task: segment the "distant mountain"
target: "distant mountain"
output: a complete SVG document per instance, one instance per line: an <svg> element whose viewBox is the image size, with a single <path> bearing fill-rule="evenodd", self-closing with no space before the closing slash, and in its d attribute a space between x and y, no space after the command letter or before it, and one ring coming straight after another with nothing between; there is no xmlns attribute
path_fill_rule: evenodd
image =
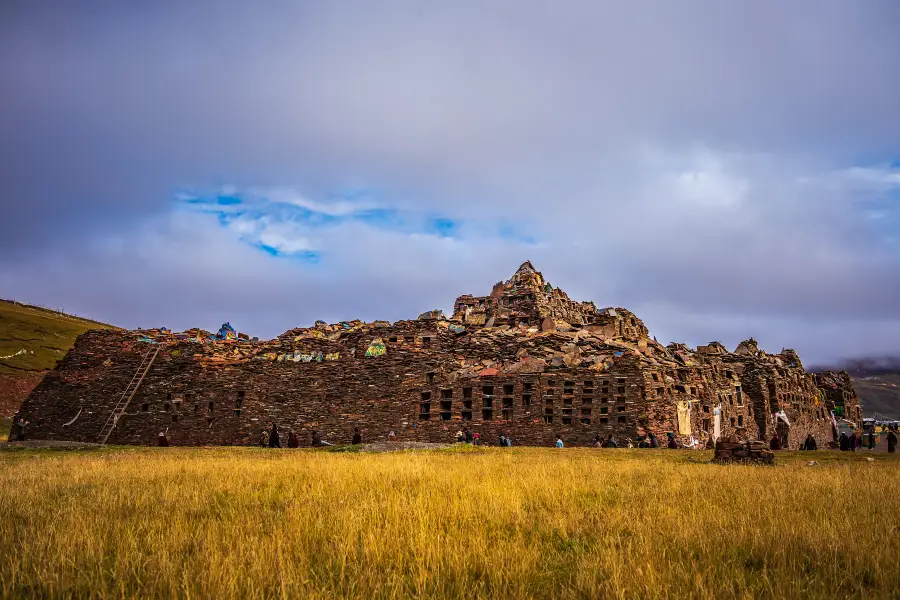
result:
<svg viewBox="0 0 900 600"><path fill-rule="evenodd" d="M895 419L900 418L900 357L869 357L871 358L852 359L833 366L815 367L809 370L817 371L826 370L846 370L851 376L854 388L861 399L864 416L881 416Z"/></svg>
<svg viewBox="0 0 900 600"><path fill-rule="evenodd" d="M51 370L73 345L77 336L91 329L111 329L113 326L48 309L0 299L0 430L7 426L10 418L19 407L21 403L47 372Z"/></svg>

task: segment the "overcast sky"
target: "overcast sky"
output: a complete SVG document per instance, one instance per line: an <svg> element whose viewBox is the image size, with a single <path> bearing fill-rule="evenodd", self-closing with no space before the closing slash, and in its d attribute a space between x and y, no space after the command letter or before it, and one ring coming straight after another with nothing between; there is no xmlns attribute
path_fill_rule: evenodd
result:
<svg viewBox="0 0 900 600"><path fill-rule="evenodd" d="M736 343L752 335L770 352L793 346L807 364L851 356L900 353L900 2L887 1L619 2L374 2L7 2L0 3L0 296L46 305L127 327L215 328L228 319L239 330L265 338L322 319L407 319L436 307L449 310L460 293L484 294L527 259L573 298L634 310L661 341Z"/></svg>

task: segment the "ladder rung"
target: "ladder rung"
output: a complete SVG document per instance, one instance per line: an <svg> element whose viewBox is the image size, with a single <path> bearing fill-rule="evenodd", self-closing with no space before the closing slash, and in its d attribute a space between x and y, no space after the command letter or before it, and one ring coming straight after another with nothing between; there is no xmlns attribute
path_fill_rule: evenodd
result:
<svg viewBox="0 0 900 600"><path fill-rule="evenodd" d="M98 440L101 444L105 444L112 431L116 426L125 409L135 394L160 350L160 347L150 350L143 356L138 368L131 380L122 393L113 410L101 429L100 435Z"/></svg>

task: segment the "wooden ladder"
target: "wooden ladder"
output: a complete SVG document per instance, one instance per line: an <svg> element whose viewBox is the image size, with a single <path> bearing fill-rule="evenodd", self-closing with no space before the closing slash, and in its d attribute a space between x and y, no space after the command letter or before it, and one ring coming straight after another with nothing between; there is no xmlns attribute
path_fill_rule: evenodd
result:
<svg viewBox="0 0 900 600"><path fill-rule="evenodd" d="M105 444L116 426L119 419L132 399L159 352L161 347L157 346L151 348L143 357L139 366L132 379L126 387L109 417L105 423L98 437L98 444Z"/></svg>

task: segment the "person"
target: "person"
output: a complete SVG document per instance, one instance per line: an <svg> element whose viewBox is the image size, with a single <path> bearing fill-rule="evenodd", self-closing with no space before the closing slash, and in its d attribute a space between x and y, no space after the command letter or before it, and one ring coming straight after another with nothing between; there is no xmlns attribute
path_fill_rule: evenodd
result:
<svg viewBox="0 0 900 600"><path fill-rule="evenodd" d="M269 447L274 448L281 448L281 435L276 425L273 421L269 433Z"/></svg>
<svg viewBox="0 0 900 600"><path fill-rule="evenodd" d="M555 444L556 448L563 448L564 446L564 444L561 438L562 437L558 437Z"/></svg>
<svg viewBox="0 0 900 600"><path fill-rule="evenodd" d="M289 433L288 446L290 448L299 448L299 439L296 433L291 429Z"/></svg>
<svg viewBox="0 0 900 600"><path fill-rule="evenodd" d="M673 433L671 432L667 432L668 442L667 447L670 449L677 449L678 445Z"/></svg>
<svg viewBox="0 0 900 600"><path fill-rule="evenodd" d="M269 434L268 443L269 448L281 448L280 440L277 428L277 426L273 421L271 428L271 430Z"/></svg>
<svg viewBox="0 0 900 600"><path fill-rule="evenodd" d="M602 448L603 446L601 438L601 436L596 434L594 442L593 447L598 448Z"/></svg>
<svg viewBox="0 0 900 600"><path fill-rule="evenodd" d="M506 447L507 445L506 441L506 437L504 434L500 434L499 439L499 446L502 447Z"/></svg>
<svg viewBox="0 0 900 600"><path fill-rule="evenodd" d="M897 435L894 429L888 431L887 438L888 453L895 453L897 444Z"/></svg>
<svg viewBox="0 0 900 600"><path fill-rule="evenodd" d="M777 431L773 435L772 439L770 441L770 449L774 451L781 450L782 446L780 436Z"/></svg>
<svg viewBox="0 0 900 600"><path fill-rule="evenodd" d="M851 441L845 432L841 432L839 440L839 447L840 451L847 451L850 449L850 445Z"/></svg>
<svg viewBox="0 0 900 600"><path fill-rule="evenodd" d="M850 449L855 452L860 446L860 437L858 431L854 431L851 435L850 440Z"/></svg>
<svg viewBox="0 0 900 600"><path fill-rule="evenodd" d="M355 445L359 445L362 443L362 439L360 430L358 427L354 428L354 432L352 438L352 444Z"/></svg>
<svg viewBox="0 0 900 600"><path fill-rule="evenodd" d="M616 439L614 439L612 434L609 434L607 439L604 444L604 447L609 448L617 448L619 447L618 443Z"/></svg>
<svg viewBox="0 0 900 600"><path fill-rule="evenodd" d="M465 428L464 431L464 439L466 443L471 444L474 442L474 439L471 431L467 428Z"/></svg>
<svg viewBox="0 0 900 600"><path fill-rule="evenodd" d="M474 445L478 446L479 444L480 446L480 434L476 432L474 435Z"/></svg>
<svg viewBox="0 0 900 600"><path fill-rule="evenodd" d="M392 442L393 442L397 441L397 437L394 431L392 430L391 430L388 435L388 440Z"/></svg>
<svg viewBox="0 0 900 600"><path fill-rule="evenodd" d="M868 436L868 449L872 450L875 448L876 442L874 431L869 431Z"/></svg>
<svg viewBox="0 0 900 600"><path fill-rule="evenodd" d="M311 436L311 447L321 447L323 444L320 435L318 431L312 431Z"/></svg>
<svg viewBox="0 0 900 600"><path fill-rule="evenodd" d="M23 416L19 416L17 423L17 435L16 437L17 441L25 441L26 426L30 424L30 421L27 421Z"/></svg>
<svg viewBox="0 0 900 600"><path fill-rule="evenodd" d="M802 449L809 451L813 451L817 450L817 444L815 439L810 432L807 437L805 441Z"/></svg>
<svg viewBox="0 0 900 600"><path fill-rule="evenodd" d="M465 436L462 430L458 430L456 434L456 443L463 443L465 440Z"/></svg>
<svg viewBox="0 0 900 600"><path fill-rule="evenodd" d="M626 439L626 447L630 449L632 449L635 447L630 437L629 437L627 438Z"/></svg>
<svg viewBox="0 0 900 600"><path fill-rule="evenodd" d="M158 436L158 446L161 447L168 447L169 443L166 436L164 432L160 432Z"/></svg>
<svg viewBox="0 0 900 600"><path fill-rule="evenodd" d="M264 428L261 433L260 442L262 448L267 448L269 444L269 430L266 428Z"/></svg>
<svg viewBox="0 0 900 600"><path fill-rule="evenodd" d="M507 436L505 436L505 439L506 447L512 447L512 444L511 437Z"/></svg>
<svg viewBox="0 0 900 600"><path fill-rule="evenodd" d="M659 443L657 438L653 432L649 432L649 447L652 448L659 448Z"/></svg>

